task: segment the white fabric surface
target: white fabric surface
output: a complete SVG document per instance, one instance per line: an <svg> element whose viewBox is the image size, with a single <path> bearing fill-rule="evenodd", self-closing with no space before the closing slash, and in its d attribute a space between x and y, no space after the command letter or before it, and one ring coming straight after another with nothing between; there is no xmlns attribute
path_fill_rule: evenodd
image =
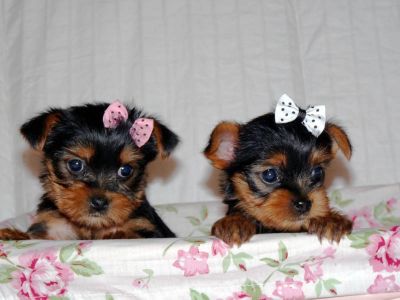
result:
<svg viewBox="0 0 400 300"><path fill-rule="evenodd" d="M365 0L337 0L333 1L191 0L28 1L0 0L0 141L0 188L2 192L0 220L34 209L41 191L37 178L37 162L18 132L19 126L27 119L50 106L65 106L98 100L103 101L121 100L127 103L133 102L148 112L156 114L181 136L183 142L169 161L155 163L150 170L149 198L152 203L191 202L218 199L216 175L201 152L214 125L222 119L245 121L273 109L280 94L287 93L302 107L315 103L326 105L328 118L333 117L346 127L354 145L354 156L350 164L339 158L331 169L331 174L341 173L334 181L328 178L328 185L362 185L400 182L400 138L399 132L400 108L400 2L396 0L369 1Z"/></svg>

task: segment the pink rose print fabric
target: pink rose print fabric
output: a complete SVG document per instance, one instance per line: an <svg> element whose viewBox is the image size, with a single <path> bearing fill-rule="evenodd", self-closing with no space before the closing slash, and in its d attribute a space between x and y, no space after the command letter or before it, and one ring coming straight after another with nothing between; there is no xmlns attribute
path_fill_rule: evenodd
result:
<svg viewBox="0 0 400 300"><path fill-rule="evenodd" d="M226 297L224 300L240 300L253 299L251 298L253 297L245 292L241 291L239 292L235 292L230 296ZM260 295L262 296L258 297L258 300L272 300L272 298L270 298L264 295ZM218 300L222 300L224 299L219 298Z"/></svg>
<svg viewBox="0 0 400 300"><path fill-rule="evenodd" d="M382 234L374 234L369 237L370 244L366 247L366 251L370 256L369 262L372 267L374 272L379 272L384 270L388 272L396 272L400 271L400 226L395 226L388 231Z"/></svg>
<svg viewBox="0 0 400 300"><path fill-rule="evenodd" d="M273 295L280 297L282 299L289 300L304 299L304 294L302 290L303 283L300 281L296 281L291 278L287 277L284 281L279 280L275 282L276 287L273 293Z"/></svg>
<svg viewBox="0 0 400 300"><path fill-rule="evenodd" d="M199 251L198 247L191 246L188 252L182 250L178 250L178 256L177 260L173 264L173 266L178 268L184 271L184 276L193 276L197 274L205 274L209 273L209 267L207 263L208 253Z"/></svg>
<svg viewBox="0 0 400 300"><path fill-rule="evenodd" d="M212 255L214 256L219 255L222 257L226 255L230 247L230 246L226 244L226 243L219 239L213 239L212 246Z"/></svg>
<svg viewBox="0 0 400 300"><path fill-rule="evenodd" d="M50 296L62 296L67 292L68 284L72 281L74 277L72 272L68 266L56 261L56 252L51 249L47 249L47 250L28 252L19 257L19 264L25 269L17 269L12 275L13 277L12 286L18 290L18 295L20 299L31 299L44 300L49 299Z"/></svg>
<svg viewBox="0 0 400 300"><path fill-rule="evenodd" d="M304 271L304 280L308 283L312 282L315 283L318 279L322 277L323 273L322 266L323 261L319 261L315 263L306 263L303 265Z"/></svg>
<svg viewBox="0 0 400 300"><path fill-rule="evenodd" d="M367 293L378 293L395 292L400 291L400 286L396 284L396 279L394 275L383 277L382 275L378 275L375 279L374 284L369 287L367 291L369 292Z"/></svg>

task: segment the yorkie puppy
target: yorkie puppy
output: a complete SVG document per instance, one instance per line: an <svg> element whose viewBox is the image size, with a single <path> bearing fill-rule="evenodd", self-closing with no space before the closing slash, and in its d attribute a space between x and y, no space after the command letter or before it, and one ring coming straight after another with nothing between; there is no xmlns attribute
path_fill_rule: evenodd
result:
<svg viewBox="0 0 400 300"><path fill-rule="evenodd" d="M343 215L330 208L327 194L323 185L325 170L329 163L335 156L339 148L349 160L352 153L352 147L348 137L342 128L332 123L325 124L325 106L312 106L306 111L298 108L286 94L279 99L275 113L269 113L256 118L244 125L230 122L221 122L214 128L204 153L216 168L224 171L221 186L228 209L226 216L216 222L212 228L212 234L223 240L230 245L239 245L248 240L256 233L279 232L306 232L316 234L320 240L324 238L339 242L341 238L352 230L352 222Z"/></svg>
<svg viewBox="0 0 400 300"><path fill-rule="evenodd" d="M90 104L62 109L52 109L30 120L21 127L21 133L33 148L43 152L43 169L40 179L45 192L42 197L33 223L25 233L14 229L0 229L0 239L51 239L55 240L84 239L146 238L155 237L175 237L174 233L167 227L147 200L145 194L146 179L145 172L147 164L159 155L166 158L177 145L178 137L171 130L154 118L146 116L140 111L134 108L128 110L124 105L117 101L110 105L106 104Z"/></svg>

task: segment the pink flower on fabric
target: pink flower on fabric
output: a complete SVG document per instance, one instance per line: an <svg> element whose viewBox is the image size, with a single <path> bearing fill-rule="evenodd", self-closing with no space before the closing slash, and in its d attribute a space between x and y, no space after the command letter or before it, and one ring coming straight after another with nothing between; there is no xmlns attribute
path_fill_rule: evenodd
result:
<svg viewBox="0 0 400 300"><path fill-rule="evenodd" d="M245 292L241 291L239 292L234 292L232 296L227 297L225 300L237 300L246 299L250 299L253 297ZM272 300L272 298L269 298L263 294L257 299L260 300Z"/></svg>
<svg viewBox="0 0 400 300"><path fill-rule="evenodd" d="M238 300L242 299L251 298L251 296L246 293L242 291L238 292L234 292L232 296L227 297L226 300Z"/></svg>
<svg viewBox="0 0 400 300"><path fill-rule="evenodd" d="M275 282L276 287L273 293L273 295L280 297L281 299L290 300L304 299L304 294L302 290L302 287L303 283L299 281L294 281L291 277L287 277L284 282L280 281Z"/></svg>
<svg viewBox="0 0 400 300"><path fill-rule="evenodd" d="M367 289L368 293L380 293L393 292L400 291L400 286L397 285L395 276L393 275L387 277L383 277L383 276L379 274L375 279L374 284L372 285Z"/></svg>
<svg viewBox="0 0 400 300"><path fill-rule="evenodd" d="M306 282L307 283L311 282L315 283L317 280L323 276L323 271L321 266L322 266L323 261L321 260L314 263L306 263L303 265L304 271L304 279Z"/></svg>
<svg viewBox="0 0 400 300"><path fill-rule="evenodd" d="M207 262L208 257L208 253L199 251L198 247L191 246L188 252L186 252L183 250L178 250L178 256L177 260L172 265L184 271L184 276L193 276L197 274L197 273L201 274L205 274L209 273L209 268Z"/></svg>
<svg viewBox="0 0 400 300"><path fill-rule="evenodd" d="M148 288L148 284L144 281L146 280L140 279L135 279L132 284L133 284L134 287L139 288Z"/></svg>
<svg viewBox="0 0 400 300"><path fill-rule="evenodd" d="M4 244L0 243L0 259L3 257L7 257L8 253L6 252L4 248Z"/></svg>
<svg viewBox="0 0 400 300"><path fill-rule="evenodd" d="M350 218L353 222L353 228L356 229L363 228L367 227L364 224L365 220L368 224L368 228L375 228L380 226L380 224L376 221L372 215L371 210L369 207L364 207L358 210L354 210L348 214Z"/></svg>
<svg viewBox="0 0 400 300"><path fill-rule="evenodd" d="M25 269L19 269L12 273L13 279L12 286L18 290L18 295L20 299L48 300L50 296L61 296L66 293L69 282L73 280L73 274L68 266L56 261L56 251L52 249L48 249L43 251L39 251L27 252L19 257L19 263Z"/></svg>
<svg viewBox="0 0 400 300"><path fill-rule="evenodd" d="M367 253L371 256L369 261L373 268L373 272L379 272L385 270L389 272L400 271L400 226L395 226L386 232L382 235L378 234L371 235L369 238L370 244L366 248Z"/></svg>
<svg viewBox="0 0 400 300"><path fill-rule="evenodd" d="M328 258L332 258L333 260L334 256L334 255L336 251L336 249L330 246L331 247L326 248L323 252L324 256L322 259Z"/></svg>
<svg viewBox="0 0 400 300"><path fill-rule="evenodd" d="M212 249L212 255L215 256L218 254L222 255L221 256L221 257L225 256L227 252L230 247L230 246L226 244L226 243L219 239L213 239L212 246L211 251Z"/></svg>

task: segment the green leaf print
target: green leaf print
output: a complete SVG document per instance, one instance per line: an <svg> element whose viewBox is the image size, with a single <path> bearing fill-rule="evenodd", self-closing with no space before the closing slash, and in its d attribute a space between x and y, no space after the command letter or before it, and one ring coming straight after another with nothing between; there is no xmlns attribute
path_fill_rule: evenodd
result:
<svg viewBox="0 0 400 300"><path fill-rule="evenodd" d="M322 284L321 279L315 286L315 292L318 298L319 297L320 297L322 290Z"/></svg>
<svg viewBox="0 0 400 300"><path fill-rule="evenodd" d="M75 243L70 245L68 245L61 248L60 253L60 261L64 263L65 263L71 258L75 251L76 247Z"/></svg>
<svg viewBox="0 0 400 300"><path fill-rule="evenodd" d="M193 289L190 289L190 294L191 300L209 300L209 297L203 293L201 293Z"/></svg>
<svg viewBox="0 0 400 300"><path fill-rule="evenodd" d="M191 216L187 216L186 219L190 221L190 223L194 226L198 226L202 223L201 222L198 218Z"/></svg>
<svg viewBox="0 0 400 300"><path fill-rule="evenodd" d="M279 243L278 256L279 254L279 261L281 262L285 261L288 257L288 252L287 248L283 242L281 240Z"/></svg>
<svg viewBox="0 0 400 300"><path fill-rule="evenodd" d="M288 276L293 277L299 273L296 269L284 267L283 268L279 268L278 271Z"/></svg>
<svg viewBox="0 0 400 300"><path fill-rule="evenodd" d="M0 284L8 283L13 279L12 277L12 273L17 270L17 268L13 266L1 266L0 269Z"/></svg>
<svg viewBox="0 0 400 300"><path fill-rule="evenodd" d="M262 292L260 286L255 282L248 279L247 278L245 282L242 286L242 291L243 291L252 297L252 299L257 300L261 297Z"/></svg>
<svg viewBox="0 0 400 300"><path fill-rule="evenodd" d="M200 215L201 219L202 220L204 221L208 216L208 210L206 206L204 204L201 209Z"/></svg>
<svg viewBox="0 0 400 300"><path fill-rule="evenodd" d="M363 231L352 233L348 235L347 234L348 239L352 242L350 246L353 248L359 249L364 248L369 245L369 238L372 234L377 233L377 230L365 230L367 231Z"/></svg>
<svg viewBox="0 0 400 300"><path fill-rule="evenodd" d="M99 265L93 261L91 261L87 259L82 259L84 260L76 260L71 262L71 268L76 274L81 275L87 277L89 277L93 275L98 275L103 273L103 271Z"/></svg>
<svg viewBox="0 0 400 300"><path fill-rule="evenodd" d="M323 280L323 285L326 291L330 292L332 294L337 295L337 293L335 285L340 284L341 282L333 278L329 278L331 279Z"/></svg>
<svg viewBox="0 0 400 300"><path fill-rule="evenodd" d="M262 261L268 265L268 266L273 267L274 267L274 268L279 266L280 264L280 262L276 260L269 258L266 257L266 258L259 259Z"/></svg>
<svg viewBox="0 0 400 300"><path fill-rule="evenodd" d="M142 271L145 273L150 277L152 277L154 275L154 271L150 269L143 269Z"/></svg>
<svg viewBox="0 0 400 300"><path fill-rule="evenodd" d="M223 260L223 272L226 273L230 266L232 258L231 254L229 252L229 255L225 256Z"/></svg>
<svg viewBox="0 0 400 300"><path fill-rule="evenodd" d="M105 299L108 300L114 300L114 298L111 294L107 293Z"/></svg>

